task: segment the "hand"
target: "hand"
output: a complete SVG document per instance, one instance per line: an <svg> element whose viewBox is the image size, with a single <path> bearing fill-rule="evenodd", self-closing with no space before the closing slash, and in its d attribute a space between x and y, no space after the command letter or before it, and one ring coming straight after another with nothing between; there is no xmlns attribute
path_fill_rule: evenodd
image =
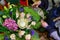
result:
<svg viewBox="0 0 60 40"><path fill-rule="evenodd" d="M33 7L38 7L41 3L41 1L37 1L33 3L32 6Z"/></svg>
<svg viewBox="0 0 60 40"><path fill-rule="evenodd" d="M53 20L54 22L60 19L60 17L58 17Z"/></svg>
<svg viewBox="0 0 60 40"><path fill-rule="evenodd" d="M49 25L43 20L41 20L41 23L44 28L45 28Z"/></svg>

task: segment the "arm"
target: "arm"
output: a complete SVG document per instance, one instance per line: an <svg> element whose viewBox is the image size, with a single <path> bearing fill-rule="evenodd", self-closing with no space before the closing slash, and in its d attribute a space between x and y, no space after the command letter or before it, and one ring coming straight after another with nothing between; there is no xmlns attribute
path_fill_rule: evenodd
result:
<svg viewBox="0 0 60 40"><path fill-rule="evenodd" d="M38 7L41 3L41 1L36 1L31 5L34 7Z"/></svg>
<svg viewBox="0 0 60 40"><path fill-rule="evenodd" d="M50 36L51 37L52 37L57 40L60 40L60 38L56 30L57 29L55 29L48 25L45 21L41 20L41 23L44 28L49 32Z"/></svg>
<svg viewBox="0 0 60 40"><path fill-rule="evenodd" d="M60 17L58 17L52 21L54 21L54 22L60 19Z"/></svg>
<svg viewBox="0 0 60 40"><path fill-rule="evenodd" d="M48 8L48 0L38 0L40 1L35 1L32 6L34 7L38 7L46 9Z"/></svg>

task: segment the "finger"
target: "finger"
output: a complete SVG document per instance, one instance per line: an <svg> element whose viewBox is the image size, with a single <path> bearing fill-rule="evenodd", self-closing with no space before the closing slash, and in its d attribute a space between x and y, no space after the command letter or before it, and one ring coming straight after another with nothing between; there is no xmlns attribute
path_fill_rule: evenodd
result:
<svg viewBox="0 0 60 40"><path fill-rule="evenodd" d="M38 4L34 3L31 5L34 6Z"/></svg>

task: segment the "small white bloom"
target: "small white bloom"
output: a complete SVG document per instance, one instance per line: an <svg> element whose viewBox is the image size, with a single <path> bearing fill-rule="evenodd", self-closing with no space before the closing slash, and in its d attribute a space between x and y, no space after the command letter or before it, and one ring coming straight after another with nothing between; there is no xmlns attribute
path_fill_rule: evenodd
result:
<svg viewBox="0 0 60 40"><path fill-rule="evenodd" d="M19 31L19 37L22 37L25 33L25 31Z"/></svg>
<svg viewBox="0 0 60 40"><path fill-rule="evenodd" d="M36 25L36 22L34 21L32 21L31 25Z"/></svg>
<svg viewBox="0 0 60 40"><path fill-rule="evenodd" d="M20 17L19 16L19 13L17 9L16 11L16 18Z"/></svg>
<svg viewBox="0 0 60 40"><path fill-rule="evenodd" d="M25 38L26 40L30 40L31 39L31 35L29 34L25 36Z"/></svg>
<svg viewBox="0 0 60 40"><path fill-rule="evenodd" d="M33 20L30 18L28 18L28 22L31 22Z"/></svg>
<svg viewBox="0 0 60 40"><path fill-rule="evenodd" d="M15 39L16 35L15 34L11 34L10 36L11 40L15 40L16 38Z"/></svg>
<svg viewBox="0 0 60 40"><path fill-rule="evenodd" d="M32 15L29 14L27 14L27 18L28 18Z"/></svg>
<svg viewBox="0 0 60 40"><path fill-rule="evenodd" d="M28 28L29 30L31 25L26 26L27 30Z"/></svg>
<svg viewBox="0 0 60 40"><path fill-rule="evenodd" d="M20 12L20 17L23 18L25 17L25 13L23 11L21 14Z"/></svg>

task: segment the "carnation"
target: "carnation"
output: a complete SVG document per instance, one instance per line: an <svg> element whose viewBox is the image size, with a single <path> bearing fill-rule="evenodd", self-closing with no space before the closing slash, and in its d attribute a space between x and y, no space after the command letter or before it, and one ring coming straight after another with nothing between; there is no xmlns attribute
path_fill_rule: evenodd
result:
<svg viewBox="0 0 60 40"><path fill-rule="evenodd" d="M16 31L18 28L18 24L17 26L16 21L10 18L9 18L5 19L5 21L3 22L3 26L5 26L10 30Z"/></svg>

